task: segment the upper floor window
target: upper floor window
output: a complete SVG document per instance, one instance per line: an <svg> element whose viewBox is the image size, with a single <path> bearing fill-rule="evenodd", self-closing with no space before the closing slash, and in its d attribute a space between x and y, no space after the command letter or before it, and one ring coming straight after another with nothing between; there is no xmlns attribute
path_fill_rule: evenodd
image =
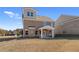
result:
<svg viewBox="0 0 79 59"><path fill-rule="evenodd" d="M27 12L27 16L30 16L30 12Z"/></svg>
<svg viewBox="0 0 79 59"><path fill-rule="evenodd" d="M33 16L33 12L31 12L31 16Z"/></svg>
<svg viewBox="0 0 79 59"><path fill-rule="evenodd" d="M27 16L33 16L33 12L27 12Z"/></svg>

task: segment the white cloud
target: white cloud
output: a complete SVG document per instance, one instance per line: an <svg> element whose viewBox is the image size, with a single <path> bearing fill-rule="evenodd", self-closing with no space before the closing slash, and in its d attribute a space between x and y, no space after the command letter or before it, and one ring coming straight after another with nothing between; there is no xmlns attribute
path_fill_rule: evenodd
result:
<svg viewBox="0 0 79 59"><path fill-rule="evenodd" d="M15 13L11 11L5 11L3 12L11 18L21 19L21 16L17 13Z"/></svg>
<svg viewBox="0 0 79 59"><path fill-rule="evenodd" d="M12 18L15 14L13 12L9 11L5 11L3 12Z"/></svg>

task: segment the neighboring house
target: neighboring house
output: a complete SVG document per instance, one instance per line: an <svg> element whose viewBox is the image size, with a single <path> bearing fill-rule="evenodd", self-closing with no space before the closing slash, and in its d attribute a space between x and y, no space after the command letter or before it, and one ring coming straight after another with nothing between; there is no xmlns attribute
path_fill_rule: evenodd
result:
<svg viewBox="0 0 79 59"><path fill-rule="evenodd" d="M32 9L34 8L27 7L25 8L23 8L23 36L26 37L33 37L46 38L50 38L48 37L54 38L54 27L53 29L54 25L54 21L50 18L45 16L37 16L37 12L39 11Z"/></svg>
<svg viewBox="0 0 79 59"><path fill-rule="evenodd" d="M74 16L66 15L62 15L56 20L55 25L55 33L58 34L67 34L78 35L79 33L79 16Z"/></svg>

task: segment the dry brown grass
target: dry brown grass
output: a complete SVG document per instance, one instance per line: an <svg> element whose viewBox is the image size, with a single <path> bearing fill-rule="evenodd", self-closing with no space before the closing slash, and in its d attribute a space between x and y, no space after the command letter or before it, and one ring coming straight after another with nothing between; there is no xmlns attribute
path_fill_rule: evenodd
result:
<svg viewBox="0 0 79 59"><path fill-rule="evenodd" d="M0 42L0 51L7 51L11 52L9 51L13 52L11 51L17 52L15 51L19 52L17 51L23 52L25 51L32 52L30 51L41 52L39 51L43 52L47 51L45 52L59 51L79 51L79 40L65 40L67 39L61 40L47 40L33 39L28 39L24 40L16 40L6 41Z"/></svg>

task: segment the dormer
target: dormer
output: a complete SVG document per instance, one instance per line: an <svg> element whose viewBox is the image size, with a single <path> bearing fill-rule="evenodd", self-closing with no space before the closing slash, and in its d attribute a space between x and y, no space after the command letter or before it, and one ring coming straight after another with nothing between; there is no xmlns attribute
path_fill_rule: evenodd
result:
<svg viewBox="0 0 79 59"><path fill-rule="evenodd" d="M25 7L24 9L23 7L23 17L34 18L36 17L36 10L32 9L34 8L29 7Z"/></svg>

